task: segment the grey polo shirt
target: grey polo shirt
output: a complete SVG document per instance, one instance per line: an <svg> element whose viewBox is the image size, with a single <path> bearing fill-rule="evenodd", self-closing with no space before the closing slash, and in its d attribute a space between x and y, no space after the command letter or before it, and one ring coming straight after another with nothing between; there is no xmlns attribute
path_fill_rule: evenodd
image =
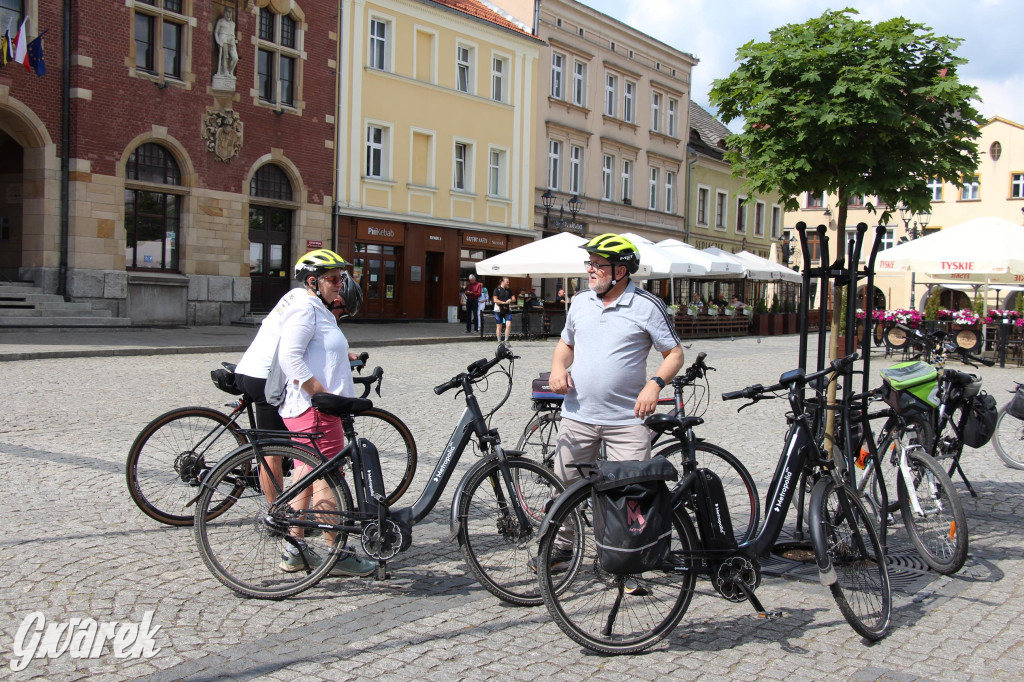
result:
<svg viewBox="0 0 1024 682"><path fill-rule="evenodd" d="M567 418L586 423L600 425L618 425L643 423L632 414L637 397L649 379L646 367L651 346L663 354L681 343L663 301L630 282L615 304L606 307L593 291L582 292L573 299L561 337L575 351L571 372L574 386L564 398L563 413Z"/></svg>

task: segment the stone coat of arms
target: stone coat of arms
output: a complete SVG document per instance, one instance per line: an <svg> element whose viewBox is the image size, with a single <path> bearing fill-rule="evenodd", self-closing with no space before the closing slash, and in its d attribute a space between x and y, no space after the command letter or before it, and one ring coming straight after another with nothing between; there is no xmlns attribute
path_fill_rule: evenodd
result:
<svg viewBox="0 0 1024 682"><path fill-rule="evenodd" d="M244 127L239 115L231 109L222 111L209 111L204 117L201 137L205 142L207 150L215 155L217 160L227 163L238 154L243 142L243 131Z"/></svg>

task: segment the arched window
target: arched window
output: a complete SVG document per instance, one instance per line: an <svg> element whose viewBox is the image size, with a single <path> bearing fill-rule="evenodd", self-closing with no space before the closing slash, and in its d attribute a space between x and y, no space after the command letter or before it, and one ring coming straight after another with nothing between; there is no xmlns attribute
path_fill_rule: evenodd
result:
<svg viewBox="0 0 1024 682"><path fill-rule="evenodd" d="M292 182L280 166L267 164L257 170L250 182L249 231L250 253L251 301L253 312L268 311L288 289L291 276L292 259L289 251L294 210Z"/></svg>
<svg viewBox="0 0 1024 682"><path fill-rule="evenodd" d="M133 151L128 159L125 176L126 267L130 269L151 269L177 271L179 266L181 211L181 171L169 151L155 143L145 143Z"/></svg>

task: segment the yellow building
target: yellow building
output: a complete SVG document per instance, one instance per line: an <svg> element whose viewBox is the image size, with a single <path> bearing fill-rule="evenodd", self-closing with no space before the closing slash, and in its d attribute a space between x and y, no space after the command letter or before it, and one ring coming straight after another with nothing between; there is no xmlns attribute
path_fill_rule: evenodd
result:
<svg viewBox="0 0 1024 682"><path fill-rule="evenodd" d="M929 184L932 196L930 213L914 214L892 207L882 248L887 248L906 239L911 239L976 218L993 216L1024 224L1024 125L995 116L981 127L977 142L980 154L977 172L965 180L963 188L934 178ZM876 276L874 308L915 308L922 311L930 295L942 296L942 307L955 309L969 305L975 289L969 285L958 285L917 274L912 278L910 273L880 273ZM811 195L806 193L800 198L801 210L785 215L786 233L795 235L795 225L802 220L811 228L826 223L830 231L830 254L835 259L836 249L835 241L837 198L832 195ZM857 223L866 222L872 236L885 208L876 197L853 196L848 201L847 233L852 236ZM1015 306L1016 287L994 287L988 298L989 308ZM817 260L819 255L816 237L810 243L812 259ZM874 208L873 212L867 209L869 202Z"/></svg>
<svg viewBox="0 0 1024 682"><path fill-rule="evenodd" d="M364 316L391 319L442 319L458 303L459 293L476 261L533 240L535 101L534 77L541 43L518 24L477 2L394 0L371 2L342 1L337 158L337 241L339 252L353 261L365 291Z"/></svg>

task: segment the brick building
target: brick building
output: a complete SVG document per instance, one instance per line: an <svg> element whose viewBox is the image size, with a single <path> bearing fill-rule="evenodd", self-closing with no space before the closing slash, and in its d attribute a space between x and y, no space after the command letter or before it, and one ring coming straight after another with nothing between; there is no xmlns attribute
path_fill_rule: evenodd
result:
<svg viewBox="0 0 1024 682"><path fill-rule="evenodd" d="M47 73L41 77L14 63L0 69L0 273L109 311L136 324L217 324L241 317L248 309L267 310L288 287L293 261L310 246L331 246L339 10L337 3L279 0L1 0L3 21L26 22L30 39L42 33Z"/></svg>

